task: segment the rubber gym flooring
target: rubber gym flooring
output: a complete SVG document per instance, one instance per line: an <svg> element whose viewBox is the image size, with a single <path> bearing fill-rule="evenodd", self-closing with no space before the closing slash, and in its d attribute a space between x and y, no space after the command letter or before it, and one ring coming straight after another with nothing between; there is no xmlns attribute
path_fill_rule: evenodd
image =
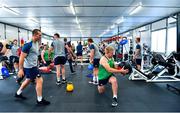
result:
<svg viewBox="0 0 180 113"><path fill-rule="evenodd" d="M77 66L76 69L76 74L71 75L69 70L69 66L66 66L66 70L67 79L73 82L75 88L72 93L65 92L66 85L57 86L55 83L56 78L54 74L43 74L44 81L43 90L43 95L47 100L51 101L51 105L47 106L36 106L36 95L34 85L30 84L23 92L24 96L28 98L27 100L19 100L15 98L14 99L14 95L19 86L17 85L13 76L10 77L4 80L0 80L0 112L180 112L180 95L175 94L170 91L166 90L166 83L146 83L143 81L129 81L128 76L122 77L124 76L115 75L117 76L119 88L118 89L118 99L119 105L116 107L111 107L112 95L110 85L107 85L105 94L98 94L97 86L87 83L91 79L86 76L92 72L87 70L87 65L82 69Z"/></svg>

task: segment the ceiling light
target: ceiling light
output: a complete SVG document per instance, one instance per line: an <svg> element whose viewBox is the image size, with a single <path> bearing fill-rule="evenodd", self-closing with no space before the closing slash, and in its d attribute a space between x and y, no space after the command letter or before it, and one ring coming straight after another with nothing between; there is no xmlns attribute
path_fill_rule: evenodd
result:
<svg viewBox="0 0 180 113"><path fill-rule="evenodd" d="M115 26L114 24L110 27L111 29L115 28Z"/></svg>
<svg viewBox="0 0 180 113"><path fill-rule="evenodd" d="M76 23L79 24L78 18L76 16Z"/></svg>
<svg viewBox="0 0 180 113"><path fill-rule="evenodd" d="M18 11L14 9L10 8L5 4L2 4L1 8L2 6L2 10L3 9L8 12L16 15L20 15L21 13Z"/></svg>
<svg viewBox="0 0 180 113"><path fill-rule="evenodd" d="M75 9L72 2L70 2L70 8L74 16L76 14L75 11Z"/></svg>
<svg viewBox="0 0 180 113"><path fill-rule="evenodd" d="M124 17L123 16L121 17L118 19L117 19L115 23L118 24L122 23L123 21L124 23Z"/></svg>
<svg viewBox="0 0 180 113"><path fill-rule="evenodd" d="M136 13L142 9L142 3L140 2L138 6L131 12L130 13L129 15L132 15Z"/></svg>
<svg viewBox="0 0 180 113"><path fill-rule="evenodd" d="M38 23L40 22L36 19L32 17L29 17L28 19L34 22Z"/></svg>

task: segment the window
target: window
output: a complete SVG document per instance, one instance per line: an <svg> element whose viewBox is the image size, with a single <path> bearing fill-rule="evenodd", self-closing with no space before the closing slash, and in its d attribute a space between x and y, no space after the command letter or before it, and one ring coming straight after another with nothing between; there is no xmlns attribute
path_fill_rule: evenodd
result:
<svg viewBox="0 0 180 113"><path fill-rule="evenodd" d="M20 40L23 39L26 43L28 41L28 37L27 30L21 29L19 29L19 36Z"/></svg>
<svg viewBox="0 0 180 113"><path fill-rule="evenodd" d="M166 29L161 30L152 32L151 43L151 51L157 52L161 52L165 53L165 49L166 37Z"/></svg>
<svg viewBox="0 0 180 113"><path fill-rule="evenodd" d="M0 38L1 40L5 39L4 24L0 24Z"/></svg>
<svg viewBox="0 0 180 113"><path fill-rule="evenodd" d="M18 39L18 28L6 25L6 40L9 41L13 41L15 39L19 40Z"/></svg>
<svg viewBox="0 0 180 113"><path fill-rule="evenodd" d="M169 28L168 31L167 44L167 54L171 53L173 51L178 51L176 50L177 44L177 31L176 27L171 27L173 28Z"/></svg>

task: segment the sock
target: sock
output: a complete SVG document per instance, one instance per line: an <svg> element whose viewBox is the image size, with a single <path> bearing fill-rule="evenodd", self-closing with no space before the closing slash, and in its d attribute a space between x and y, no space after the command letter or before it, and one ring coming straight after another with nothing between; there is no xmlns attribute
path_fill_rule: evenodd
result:
<svg viewBox="0 0 180 113"><path fill-rule="evenodd" d="M96 81L96 77L94 75L93 77L93 81Z"/></svg>
<svg viewBox="0 0 180 113"><path fill-rule="evenodd" d="M42 96L37 96L37 98L38 102L42 101Z"/></svg>
<svg viewBox="0 0 180 113"><path fill-rule="evenodd" d="M17 95L20 95L22 92L23 91L19 89L17 92Z"/></svg>
<svg viewBox="0 0 180 113"><path fill-rule="evenodd" d="M15 72L18 72L18 69L16 67Z"/></svg>
<svg viewBox="0 0 180 113"><path fill-rule="evenodd" d="M115 95L112 97L117 99L117 95Z"/></svg>
<svg viewBox="0 0 180 113"><path fill-rule="evenodd" d="M98 83L98 76L96 76L96 80Z"/></svg>
<svg viewBox="0 0 180 113"><path fill-rule="evenodd" d="M60 77L57 77L57 81L60 81Z"/></svg>
<svg viewBox="0 0 180 113"><path fill-rule="evenodd" d="M62 75L62 79L65 80L65 75Z"/></svg>

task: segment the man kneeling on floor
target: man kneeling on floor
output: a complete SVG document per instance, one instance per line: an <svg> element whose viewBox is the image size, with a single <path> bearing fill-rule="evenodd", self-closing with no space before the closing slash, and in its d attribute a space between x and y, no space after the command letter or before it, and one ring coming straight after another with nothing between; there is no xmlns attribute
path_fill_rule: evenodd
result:
<svg viewBox="0 0 180 113"><path fill-rule="evenodd" d="M18 76L21 77L25 75L26 76L26 80L23 82L18 90L15 94L15 97L18 98L23 99L27 99L22 94L23 89L27 87L29 83L33 80L36 80L36 86L37 100L37 104L40 105L49 105L50 103L51 102L47 101L43 98L42 97L42 89L43 79L39 73L37 65L38 56L39 48L39 42L38 42L41 38L41 31L37 29L34 29L32 33L33 36L31 41L27 43L23 46L21 56L20 54L19 69Z"/></svg>
<svg viewBox="0 0 180 113"><path fill-rule="evenodd" d="M120 70L116 69L117 67L114 63L113 54L114 50L113 47L109 46L105 48L105 55L101 57L100 62L98 76L99 83L98 88L99 93L104 93L105 89L105 85L109 82L112 86L113 97L112 106L114 107L118 105L117 97L118 87L117 79L116 78L113 74L114 73L122 73L120 74L124 75L128 73L128 70L123 68Z"/></svg>

